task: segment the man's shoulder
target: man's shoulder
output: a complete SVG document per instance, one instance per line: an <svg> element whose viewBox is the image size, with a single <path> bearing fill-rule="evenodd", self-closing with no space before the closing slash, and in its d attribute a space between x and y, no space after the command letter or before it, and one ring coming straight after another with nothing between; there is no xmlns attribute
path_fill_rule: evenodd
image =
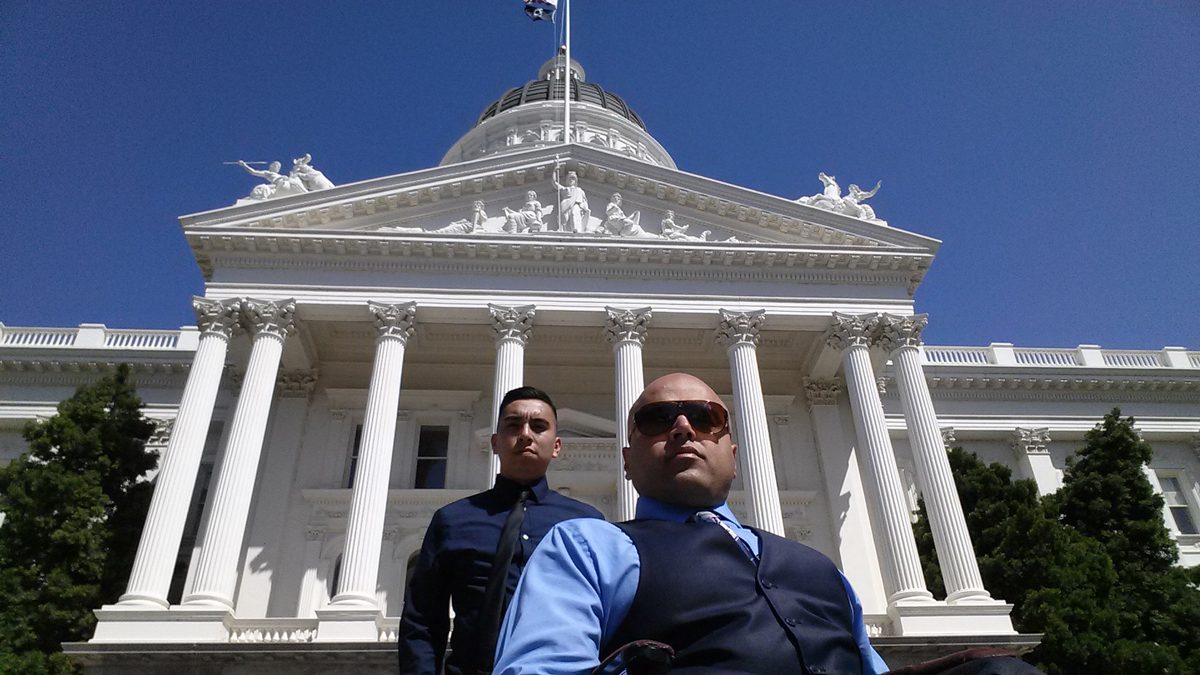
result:
<svg viewBox="0 0 1200 675"><path fill-rule="evenodd" d="M546 503L550 503L562 508L575 512L577 518L594 519L604 519L603 514L596 508L582 501L564 495L552 489L547 492Z"/></svg>

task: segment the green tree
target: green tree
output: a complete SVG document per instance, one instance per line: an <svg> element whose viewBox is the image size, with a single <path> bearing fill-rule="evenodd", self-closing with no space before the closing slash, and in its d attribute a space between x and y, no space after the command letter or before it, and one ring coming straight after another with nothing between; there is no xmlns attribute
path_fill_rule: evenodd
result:
<svg viewBox="0 0 1200 675"><path fill-rule="evenodd" d="M144 448L155 426L141 415L142 402L135 392L128 366L123 365L97 383L80 387L72 397L60 403L54 418L27 423L23 433L30 450L0 470L0 510L7 514L0 532L0 595L7 601L0 605L0 673L71 672L71 666L60 652L61 642L87 639L95 623L91 609L115 600L124 589L152 489L143 478L156 464L156 454Z"/></svg>
<svg viewBox="0 0 1200 675"><path fill-rule="evenodd" d="M1025 657L1052 675L1063 673L1200 673L1200 570L1174 567L1177 552L1162 522L1162 499L1155 494L1141 467L1151 459L1151 449L1136 433L1133 420L1114 410L1087 436L1085 446L1069 461L1061 491L1040 500L1031 481L1013 481L1010 469L998 464L986 465L959 447L950 452L949 458L985 585L995 597L1014 603L1013 620L1019 632L1045 633L1042 645ZM915 530L930 589L941 589L941 580L923 508Z"/></svg>

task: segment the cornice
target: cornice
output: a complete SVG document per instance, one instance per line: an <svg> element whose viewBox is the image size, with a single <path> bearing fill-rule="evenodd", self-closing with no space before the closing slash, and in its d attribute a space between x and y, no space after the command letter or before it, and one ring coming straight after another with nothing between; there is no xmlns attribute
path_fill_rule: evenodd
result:
<svg viewBox="0 0 1200 675"><path fill-rule="evenodd" d="M455 274L507 275L517 266L527 274L532 263L541 275L624 277L676 280L699 279L905 286L923 277L933 256L913 251L892 250L873 252L841 247L800 247L780 244L727 247L718 242L635 241L606 239L583 240L560 236L517 239L498 237L420 236L368 233L342 234L223 229L187 234L206 275L216 268L323 270L374 272L421 271Z"/></svg>
<svg viewBox="0 0 1200 675"><path fill-rule="evenodd" d="M1180 401L1200 401L1200 377L1144 377L1135 375L1124 377L1079 377L1049 376L1037 373L1025 375L1008 372L997 376L966 375L962 376L927 375L926 380L933 398L951 400L1038 400L1113 401L1113 394L1134 394L1139 401L1167 402ZM892 386L895 376L887 375L880 378L888 392L882 398L897 399L896 388Z"/></svg>

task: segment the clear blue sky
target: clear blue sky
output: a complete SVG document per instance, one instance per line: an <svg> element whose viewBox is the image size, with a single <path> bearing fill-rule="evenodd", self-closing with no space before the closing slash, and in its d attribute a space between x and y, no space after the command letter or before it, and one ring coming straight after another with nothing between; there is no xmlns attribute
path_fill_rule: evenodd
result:
<svg viewBox="0 0 1200 675"><path fill-rule="evenodd" d="M1179 2L778 2L575 0L573 50L592 80L624 97L684 170L790 198L819 191L818 171L834 173L843 184L884 182L872 205L893 225L945 242L916 298L918 310L930 313L929 343L1064 346L1089 343L1115 348L1200 347L1200 2ZM189 298L204 288L176 217L229 205L257 182L223 160L287 160L308 151L331 180L343 183L431 167L499 94L530 79L554 50L553 27L525 19L519 0L462 0L458 2L79 2L4 0L0 12L0 319L9 326L104 323L112 327L170 328L193 323Z"/></svg>

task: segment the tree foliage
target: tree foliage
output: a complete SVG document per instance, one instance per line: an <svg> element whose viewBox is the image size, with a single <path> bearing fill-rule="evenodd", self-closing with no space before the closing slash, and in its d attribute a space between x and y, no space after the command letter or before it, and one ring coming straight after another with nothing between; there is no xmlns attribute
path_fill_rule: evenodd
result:
<svg viewBox="0 0 1200 675"><path fill-rule="evenodd" d="M54 418L27 423L23 433L30 450L0 470L0 509L7 517L0 529L0 595L6 602L0 605L0 673L70 672L72 668L60 652L61 642L88 639L95 622L91 609L115 600L123 590L135 551L152 489L143 477L156 466L156 455L144 448L155 426L141 415L142 400L136 394L127 365L119 367L112 375L77 390L73 397L60 403Z"/></svg>
<svg viewBox="0 0 1200 675"><path fill-rule="evenodd" d="M1060 492L1040 499L1033 481L1012 480L1011 470L1000 464L985 465L974 455L955 447L949 458L985 585L994 596L1014 603L1013 622L1020 632L1045 634L1041 645L1026 657L1051 675L1075 673L1200 673L1200 594L1197 571L1174 567L1177 553L1162 520L1162 503L1141 469L1151 458L1151 448L1137 436L1132 418L1122 418L1116 409L1087 435L1085 446L1069 461ZM923 506L915 530L929 588L941 590L942 582Z"/></svg>

